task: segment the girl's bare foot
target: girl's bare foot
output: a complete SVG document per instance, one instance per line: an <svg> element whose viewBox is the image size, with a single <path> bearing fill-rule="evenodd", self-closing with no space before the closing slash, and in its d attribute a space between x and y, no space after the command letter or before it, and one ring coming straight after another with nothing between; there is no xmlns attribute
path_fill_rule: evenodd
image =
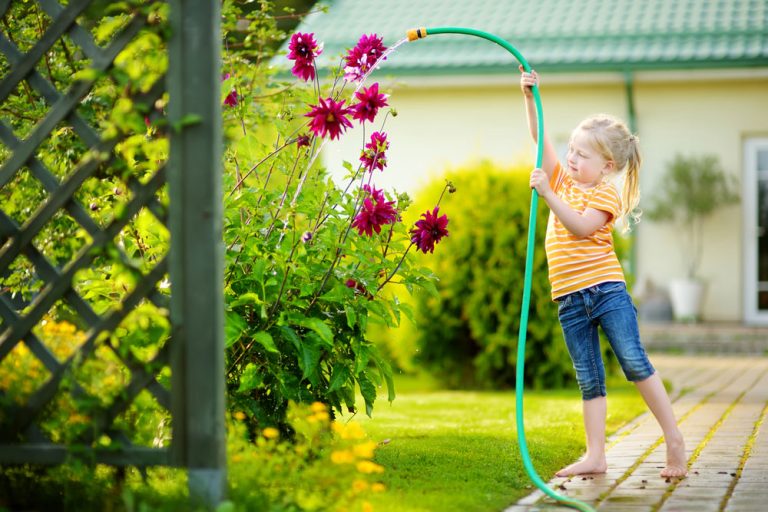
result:
<svg viewBox="0 0 768 512"><path fill-rule="evenodd" d="M687 464L685 452L685 445L681 434L678 433L677 437L666 440L667 461L666 466L660 473L661 477L667 477L684 478L687 474Z"/></svg>
<svg viewBox="0 0 768 512"><path fill-rule="evenodd" d="M607 470L607 464L604 457L596 460L587 457L556 472L556 476L563 477L585 474L590 474L605 473Z"/></svg>

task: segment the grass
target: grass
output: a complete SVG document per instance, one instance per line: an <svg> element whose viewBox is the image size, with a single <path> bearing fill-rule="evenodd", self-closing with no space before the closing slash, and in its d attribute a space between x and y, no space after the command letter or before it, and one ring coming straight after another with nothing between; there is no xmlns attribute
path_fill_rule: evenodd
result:
<svg viewBox="0 0 768 512"><path fill-rule="evenodd" d="M502 510L534 489L523 469L517 443L515 424L515 396L513 391L495 392L441 391L429 380L402 378L397 382L398 398L391 404L378 402L372 418L358 418L371 439L381 444L376 453L376 461L386 468L381 481L388 487L386 492L370 498L375 510L407 512L482 512ZM534 466L541 477L547 482L558 469L582 456L584 444L580 397L576 389L554 391L526 391L524 403L526 437ZM607 432L611 434L644 411L645 407L634 386L626 382L609 383Z"/></svg>

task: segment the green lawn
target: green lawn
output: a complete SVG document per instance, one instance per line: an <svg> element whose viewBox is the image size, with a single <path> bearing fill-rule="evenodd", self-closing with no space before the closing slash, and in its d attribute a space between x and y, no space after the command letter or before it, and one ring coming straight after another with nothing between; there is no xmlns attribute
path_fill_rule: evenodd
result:
<svg viewBox="0 0 768 512"><path fill-rule="evenodd" d="M500 511L534 489L523 468L518 449L515 425L515 392L485 392L439 391L429 382L400 378L397 398L392 404L377 402L372 418L358 418L372 440L382 443L376 453L376 461L387 469L381 478L388 491L373 496L371 501L376 511L423 512L481 512ZM547 482L557 470L582 455L584 444L580 395L576 389L525 393L525 429L532 460L539 475ZM625 382L609 383L608 434L645 411L645 406L633 385Z"/></svg>

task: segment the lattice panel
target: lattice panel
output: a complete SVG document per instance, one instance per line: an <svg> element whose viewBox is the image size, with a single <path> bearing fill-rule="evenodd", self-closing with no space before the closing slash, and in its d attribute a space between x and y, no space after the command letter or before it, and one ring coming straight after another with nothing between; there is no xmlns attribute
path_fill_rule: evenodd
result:
<svg viewBox="0 0 768 512"><path fill-rule="evenodd" d="M98 460L114 463L167 463L167 440L170 436L169 348L170 344L168 253L170 243L166 170L169 146L165 130L167 5L158 1L110 3L72 0L63 5L54 0L31 2L0 2L0 102L3 111L0 121L0 416L0 457L6 460L52 463L63 461L69 444L84 447Z"/></svg>

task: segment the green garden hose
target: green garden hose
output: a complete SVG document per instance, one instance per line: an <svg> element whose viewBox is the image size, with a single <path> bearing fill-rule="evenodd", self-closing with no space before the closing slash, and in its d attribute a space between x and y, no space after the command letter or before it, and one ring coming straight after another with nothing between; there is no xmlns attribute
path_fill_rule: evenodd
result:
<svg viewBox="0 0 768 512"><path fill-rule="evenodd" d="M529 310L535 240L536 218L538 203L538 193L532 189L528 229L527 246L520 324L519 329L516 371L516 419L518 443L524 467L531 481L548 496L570 507L587 512L594 512L593 508L582 501L560 495L546 485L536 472L531 461L526 441L524 427L523 404L525 349ZM530 65L518 50L508 42L492 34L475 29L458 27L440 27L438 28L422 28L412 29L407 32L408 40L412 41L436 34L461 34L475 36L494 42L513 54L527 73L531 71ZM543 156L544 126L540 94L535 84L532 89L536 109L537 123L537 143L536 168L541 167Z"/></svg>

